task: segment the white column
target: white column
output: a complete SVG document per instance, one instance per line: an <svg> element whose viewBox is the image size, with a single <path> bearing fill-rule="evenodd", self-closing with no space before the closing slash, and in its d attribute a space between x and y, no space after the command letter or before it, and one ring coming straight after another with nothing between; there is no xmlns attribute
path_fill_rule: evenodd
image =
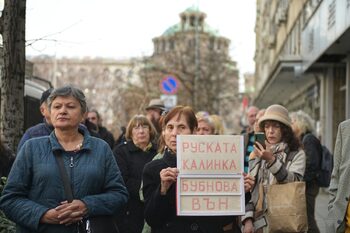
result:
<svg viewBox="0 0 350 233"><path fill-rule="evenodd" d="M350 118L350 55L348 55L346 61L346 97L345 104L346 109L345 114L345 118L348 119Z"/></svg>
<svg viewBox="0 0 350 233"><path fill-rule="evenodd" d="M322 141L323 139L323 144L324 144L329 148L333 148L332 144L333 132L333 93L334 89L333 85L334 81L334 77L333 73L334 71L333 67L330 66L327 70L326 74L324 78L324 88L325 92L323 96L324 96L324 119L323 136Z"/></svg>

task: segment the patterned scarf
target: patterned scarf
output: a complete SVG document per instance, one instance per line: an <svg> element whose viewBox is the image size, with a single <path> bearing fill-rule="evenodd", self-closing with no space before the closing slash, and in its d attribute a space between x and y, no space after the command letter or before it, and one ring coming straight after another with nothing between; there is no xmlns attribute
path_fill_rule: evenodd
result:
<svg viewBox="0 0 350 233"><path fill-rule="evenodd" d="M281 142L271 146L271 149L274 156L282 162L284 163L286 160L287 154L289 151L289 149L287 143ZM265 186L266 185L273 183L275 178L274 177L270 172L268 168L269 165L263 159L261 168L262 170L262 182Z"/></svg>

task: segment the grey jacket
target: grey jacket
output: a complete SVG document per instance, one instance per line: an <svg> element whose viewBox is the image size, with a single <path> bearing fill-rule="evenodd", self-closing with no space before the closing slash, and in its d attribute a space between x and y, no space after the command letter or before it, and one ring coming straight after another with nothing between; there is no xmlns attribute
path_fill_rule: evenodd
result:
<svg viewBox="0 0 350 233"><path fill-rule="evenodd" d="M330 196L330 200L328 206L328 217L326 221L327 233L334 233L343 221L346 213L348 202L349 204L350 188L349 182L350 172L350 120L347 120L339 124L338 130L334 152L334 166L333 170L330 184L329 188Z"/></svg>

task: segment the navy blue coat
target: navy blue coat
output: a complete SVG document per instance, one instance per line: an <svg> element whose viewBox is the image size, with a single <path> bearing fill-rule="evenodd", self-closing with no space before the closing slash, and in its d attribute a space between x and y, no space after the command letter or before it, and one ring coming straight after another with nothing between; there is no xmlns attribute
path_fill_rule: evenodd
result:
<svg viewBox="0 0 350 233"><path fill-rule="evenodd" d="M9 219L17 223L17 232L25 233L34 232L67 233L76 232L76 226L70 226L43 224L39 222L44 213L50 209L58 206L61 202L66 200L62 182L59 171L53 152L55 150L60 150L63 157L67 172L71 180L73 193L75 199L79 199L85 203L87 207L89 216L108 215L113 215L122 210L127 202L128 196L122 177L110 147L103 140L93 137L85 130L83 130L84 138L82 149L75 154L64 151L53 132L48 136L35 138L27 141L20 150L14 163L0 201L0 207Z"/></svg>

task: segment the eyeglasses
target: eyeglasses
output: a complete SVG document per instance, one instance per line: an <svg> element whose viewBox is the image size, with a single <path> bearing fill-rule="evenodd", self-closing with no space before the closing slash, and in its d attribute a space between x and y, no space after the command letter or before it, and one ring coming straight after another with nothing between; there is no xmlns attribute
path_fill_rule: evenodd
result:
<svg viewBox="0 0 350 233"><path fill-rule="evenodd" d="M90 120L96 120L98 118L96 117L91 117L86 119Z"/></svg>
<svg viewBox="0 0 350 233"><path fill-rule="evenodd" d="M147 125L136 125L138 126L134 126L133 129L134 130L138 130L142 129L145 130L149 130L149 126Z"/></svg>

